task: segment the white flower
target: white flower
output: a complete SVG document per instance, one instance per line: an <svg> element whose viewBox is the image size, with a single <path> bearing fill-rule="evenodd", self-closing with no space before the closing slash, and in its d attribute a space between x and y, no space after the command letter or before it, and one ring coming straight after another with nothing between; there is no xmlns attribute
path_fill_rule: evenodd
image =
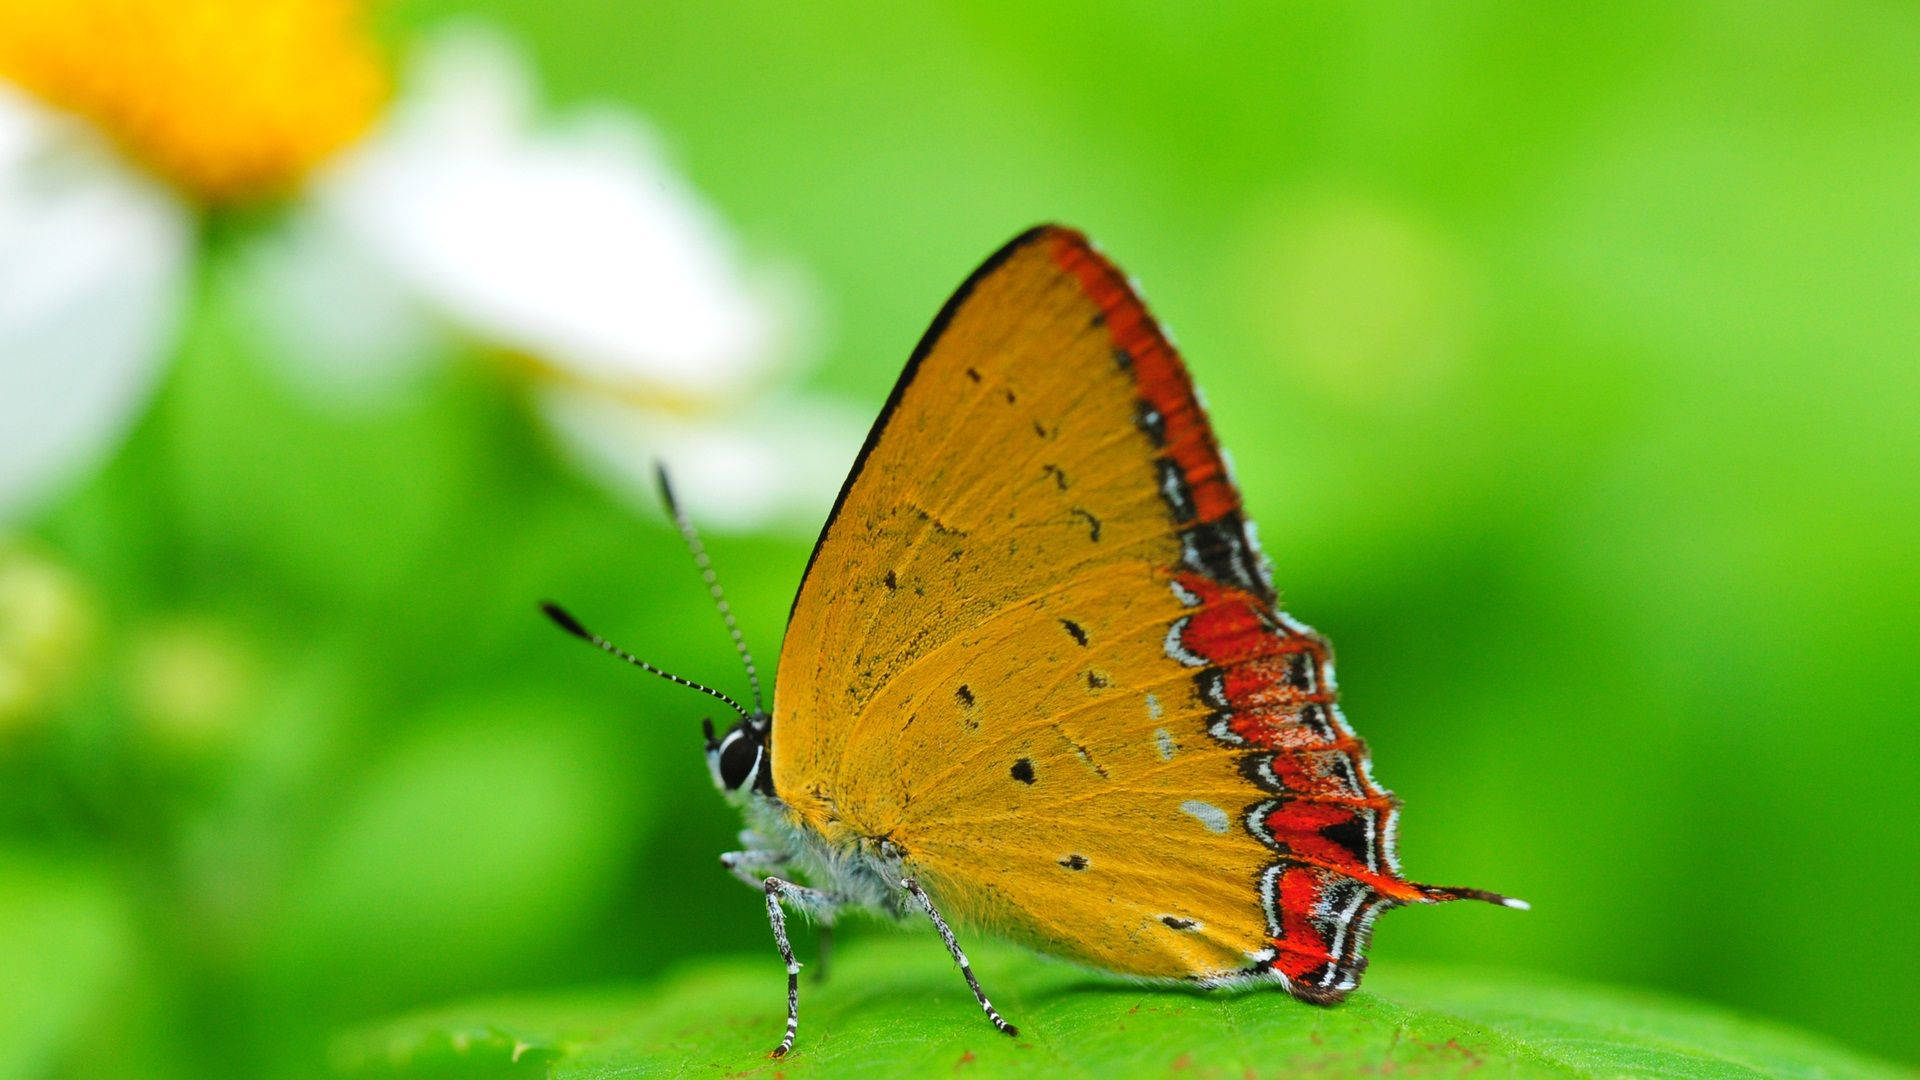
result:
<svg viewBox="0 0 1920 1080"><path fill-rule="evenodd" d="M0 83L0 526L18 519L61 484L95 464L114 448L156 384L183 300L194 241L193 214L174 194L125 165L98 134L77 120L49 110Z"/></svg>
<svg viewBox="0 0 1920 1080"><path fill-rule="evenodd" d="M738 524L817 522L853 453L859 426L840 409L791 392L799 295L793 277L749 262L722 221L678 175L634 118L608 109L541 124L526 67L504 40L480 30L447 34L422 52L404 96L389 99L381 54L352 0L134 0L12 9L0 3L0 302L0 527L21 515L111 451L157 383L198 257L196 222L203 209L294 195L288 222L249 251L241 279L295 380L326 397L356 401L398 393L462 343L515 363L560 446L625 492L661 457L691 469L687 506L710 520Z"/></svg>
<svg viewBox="0 0 1920 1080"><path fill-rule="evenodd" d="M315 179L303 215L256 260L262 308L305 382L347 395L384 392L405 382L433 328L526 363L540 411L582 465L649 506L656 457L677 468L689 510L712 523L745 527L775 521L817 525L854 454L860 425L837 406L789 393L797 305L792 276L751 268L723 222L669 166L647 132L629 115L603 109L546 125L538 122L530 76L504 38L469 27L428 42L380 129Z"/></svg>
<svg viewBox="0 0 1920 1080"><path fill-rule="evenodd" d="M111 452L156 385L188 292L200 209L292 191L313 165L365 130L385 91L382 70L358 4L329 0L114 0L65 0L46 4L0 3L0 528L16 521Z"/></svg>
<svg viewBox="0 0 1920 1080"><path fill-rule="evenodd" d="M632 407L607 395L558 386L541 395L541 410L560 440L590 474L595 475L633 506L655 508L659 499L651 463L661 462L672 475L677 501L693 516L718 527L743 530L774 520L799 529L817 530L851 466L866 414L840 402L791 395L771 397L727 415L689 419Z"/></svg>

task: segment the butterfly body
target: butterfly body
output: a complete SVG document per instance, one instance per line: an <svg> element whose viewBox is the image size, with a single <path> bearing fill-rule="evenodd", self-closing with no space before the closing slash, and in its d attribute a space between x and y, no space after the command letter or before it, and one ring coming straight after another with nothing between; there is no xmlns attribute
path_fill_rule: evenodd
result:
<svg viewBox="0 0 1920 1080"><path fill-rule="evenodd" d="M899 884L910 873L896 848L882 839L839 830L837 836L817 830L797 820L781 801L754 793L742 812L749 826L742 839L753 846L750 850L777 854L802 880L834 897L833 910L813 912L829 921L843 909L855 909L899 919L908 914Z"/></svg>
<svg viewBox="0 0 1920 1080"><path fill-rule="evenodd" d="M935 319L887 401L817 544L789 617L771 714L754 714L708 748L717 780L747 809L749 849L724 858L738 876L762 885L789 977L789 1047L798 1000L781 903L830 919L846 907L930 917L994 1023L1010 1031L982 994L942 913L1108 973L1216 987L1266 981L1309 1001L1335 1002L1357 985L1373 920L1392 906L1467 898L1524 906L1494 894L1421 885L1402 878L1393 843L1399 802L1373 779L1367 749L1341 715L1327 642L1280 610L1264 558L1183 364L1123 276L1076 232L1046 226L1018 236L972 275Z"/></svg>

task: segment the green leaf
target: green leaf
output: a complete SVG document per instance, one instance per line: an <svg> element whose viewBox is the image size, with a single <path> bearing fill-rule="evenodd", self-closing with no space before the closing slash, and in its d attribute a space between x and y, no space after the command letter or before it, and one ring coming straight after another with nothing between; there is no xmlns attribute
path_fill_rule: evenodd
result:
<svg viewBox="0 0 1920 1080"><path fill-rule="evenodd" d="M990 1028L935 939L903 936L849 948L825 984L802 978L800 1035L794 1053L777 1063L767 1053L783 1031L784 981L776 955L715 961L691 969L652 989L591 992L479 1002L411 1016L340 1040L336 1063L349 1075L620 1077L657 1075L910 1076L969 1071L1096 1077L1143 1075L1338 1077L1397 1073L1414 1076L1662 1077L1894 1077L1903 1072L1799 1032L1654 994L1571 984L1528 975L1469 974L1396 965L1369 975L1368 988L1334 1009L1304 1005L1272 989L1228 993L1140 986L1037 959L1006 946L984 946L971 959L993 998L1022 1032L1012 1040Z"/></svg>

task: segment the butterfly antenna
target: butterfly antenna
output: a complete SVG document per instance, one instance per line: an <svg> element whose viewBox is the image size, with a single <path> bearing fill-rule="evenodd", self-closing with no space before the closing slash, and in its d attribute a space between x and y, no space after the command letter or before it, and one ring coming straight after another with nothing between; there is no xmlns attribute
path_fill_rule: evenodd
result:
<svg viewBox="0 0 1920 1080"><path fill-rule="evenodd" d="M572 615L555 603L544 602L540 605L544 613L563 630L630 664L676 684L702 692L726 704L744 719L751 719L746 710L729 695L700 683L665 671L634 656L584 627Z"/></svg>
<svg viewBox="0 0 1920 1080"><path fill-rule="evenodd" d="M756 712L764 712L764 702L757 667L718 579L710 559L696 530L675 499L664 464L656 463L656 476L662 499L692 556L745 668L750 684Z"/></svg>

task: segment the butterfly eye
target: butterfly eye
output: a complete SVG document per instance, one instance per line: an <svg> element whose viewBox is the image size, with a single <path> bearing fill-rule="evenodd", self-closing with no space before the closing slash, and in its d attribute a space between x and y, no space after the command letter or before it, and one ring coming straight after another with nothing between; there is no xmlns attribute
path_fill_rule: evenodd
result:
<svg viewBox="0 0 1920 1080"><path fill-rule="evenodd" d="M729 791L737 790L750 781L758 770L762 751L761 741L737 726L722 741L719 748L718 773L723 787Z"/></svg>

